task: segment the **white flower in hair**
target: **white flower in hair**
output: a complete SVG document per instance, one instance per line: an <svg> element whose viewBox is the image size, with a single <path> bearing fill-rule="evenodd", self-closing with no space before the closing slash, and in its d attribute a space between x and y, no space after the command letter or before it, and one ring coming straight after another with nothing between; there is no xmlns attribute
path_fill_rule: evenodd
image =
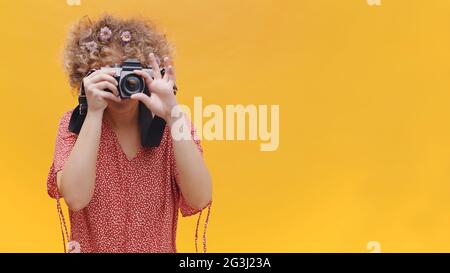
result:
<svg viewBox="0 0 450 273"><path fill-rule="evenodd" d="M100 41L104 42L108 41L111 37L112 36L112 32L110 28L106 26L100 29L100 32L99 37Z"/></svg>
<svg viewBox="0 0 450 273"><path fill-rule="evenodd" d="M131 41L132 36L131 35L130 31L123 31L120 36L122 41L126 43L130 41Z"/></svg>
<svg viewBox="0 0 450 273"><path fill-rule="evenodd" d="M89 41L91 42L87 42L83 44L86 48L86 49L92 53L93 52L97 51L98 47L98 44L94 41Z"/></svg>

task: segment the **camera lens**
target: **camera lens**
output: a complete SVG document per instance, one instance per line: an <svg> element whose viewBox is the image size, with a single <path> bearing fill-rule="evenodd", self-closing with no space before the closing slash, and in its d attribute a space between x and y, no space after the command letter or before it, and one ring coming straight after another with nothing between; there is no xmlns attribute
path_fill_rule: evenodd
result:
<svg viewBox="0 0 450 273"><path fill-rule="evenodd" d="M144 85L143 79L135 74L130 74L124 77L122 81L121 86L122 89L126 95L130 96L133 94L142 92L144 88L143 89Z"/></svg>

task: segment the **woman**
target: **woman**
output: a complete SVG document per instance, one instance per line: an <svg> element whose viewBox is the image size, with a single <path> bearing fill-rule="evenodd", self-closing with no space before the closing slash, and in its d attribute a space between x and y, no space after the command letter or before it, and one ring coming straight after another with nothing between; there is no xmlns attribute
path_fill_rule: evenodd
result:
<svg viewBox="0 0 450 273"><path fill-rule="evenodd" d="M61 119L57 133L54 158L47 180L47 188L50 196L57 199L59 213L68 237L58 198L63 197L69 208L71 233L68 252L176 252L176 234L178 210L185 216L198 213L208 206L208 219L212 193L210 175L202 156L202 148L192 128L192 140L177 140L171 137L171 126L176 122L185 122L192 127L184 116L171 116L171 110L178 105L173 90L175 79L174 69L170 59L171 47L163 34L159 33L150 22L140 19L125 20L106 15L95 21L84 18L77 22L71 31L64 52L64 60L71 86L78 89L83 85L87 100L87 113L79 133L74 133L68 129L72 111L65 113ZM153 67L153 78L141 71L134 71L144 79L151 96L141 93L132 95L130 99L120 98L114 71L98 68L120 64L128 58L138 59L142 65ZM166 123L160 144L156 147L142 147L140 136L139 107L140 102L155 115L164 119ZM165 70L164 76L160 71L163 66ZM204 250L206 250L204 233Z"/></svg>

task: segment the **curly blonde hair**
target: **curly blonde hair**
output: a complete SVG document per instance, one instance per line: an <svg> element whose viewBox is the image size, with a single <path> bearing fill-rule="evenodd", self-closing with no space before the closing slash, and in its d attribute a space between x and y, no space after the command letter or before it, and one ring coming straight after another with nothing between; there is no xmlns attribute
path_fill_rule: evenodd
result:
<svg viewBox="0 0 450 273"><path fill-rule="evenodd" d="M135 58L139 60L143 66L150 66L149 53L153 52L159 61L167 56L172 59L172 55L174 51L172 44L167 40L166 35L158 30L153 22L147 19L140 18L124 19L108 15L103 15L95 20L91 20L87 15L75 23L69 32L67 41L63 53L63 60L65 69L68 75L71 88L78 89L83 78L91 69L109 65L120 64L126 59L131 58Z"/></svg>

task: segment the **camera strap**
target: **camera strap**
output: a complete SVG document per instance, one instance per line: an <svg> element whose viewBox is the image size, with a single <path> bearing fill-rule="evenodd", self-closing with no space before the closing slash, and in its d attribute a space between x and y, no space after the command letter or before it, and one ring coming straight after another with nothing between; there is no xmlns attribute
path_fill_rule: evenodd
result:
<svg viewBox="0 0 450 273"><path fill-rule="evenodd" d="M87 114L87 110L88 108L86 95L85 93L83 81L81 81L78 99L79 105L73 110L69 124L69 131L73 132L74 133L79 134L80 131L84 121ZM95 72L95 69L91 69L85 76L84 78Z"/></svg>

